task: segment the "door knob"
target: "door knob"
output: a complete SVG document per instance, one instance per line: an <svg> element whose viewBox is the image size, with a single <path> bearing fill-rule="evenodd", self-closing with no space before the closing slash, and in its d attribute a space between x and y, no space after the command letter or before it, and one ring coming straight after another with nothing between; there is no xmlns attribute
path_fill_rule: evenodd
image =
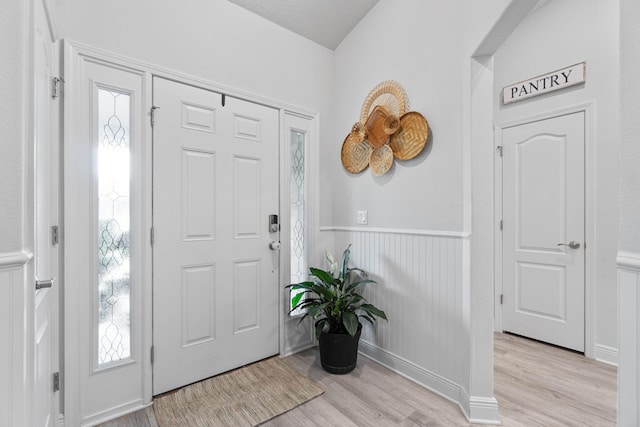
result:
<svg viewBox="0 0 640 427"><path fill-rule="evenodd" d="M277 251L280 250L281 244L279 241L271 241L269 245L270 249L273 250Z"/></svg>
<svg viewBox="0 0 640 427"><path fill-rule="evenodd" d="M575 241L572 241L567 244L568 243L557 243L557 246L567 246L571 248L572 249L577 249L581 247L580 243Z"/></svg>

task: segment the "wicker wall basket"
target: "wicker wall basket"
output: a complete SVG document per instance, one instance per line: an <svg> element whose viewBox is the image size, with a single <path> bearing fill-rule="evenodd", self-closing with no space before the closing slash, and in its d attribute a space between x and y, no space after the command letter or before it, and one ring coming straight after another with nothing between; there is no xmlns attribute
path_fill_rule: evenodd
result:
<svg viewBox="0 0 640 427"><path fill-rule="evenodd" d="M400 119L400 131L391 136L389 144L395 157L400 160L408 160L417 156L424 148L427 142L429 131L427 120L419 112L410 112L403 115Z"/></svg>
<svg viewBox="0 0 640 427"><path fill-rule="evenodd" d="M354 174L359 173L366 169L369 165L370 157L373 147L364 139L365 137L364 130L356 124L343 143L341 153L341 160L344 167L347 171Z"/></svg>
<svg viewBox="0 0 640 427"><path fill-rule="evenodd" d="M369 161L372 174L376 176L380 176L383 175L389 171L393 163L394 156L390 146L385 144L385 145L375 149L371 152L370 163Z"/></svg>
<svg viewBox="0 0 640 427"><path fill-rule="evenodd" d="M388 80L380 83L369 93L362 106L360 118L360 123L365 124L369 116L375 107L379 105L385 108L388 114L399 117L406 113L409 109L409 100L403 87L397 82L392 80Z"/></svg>
<svg viewBox="0 0 640 427"><path fill-rule="evenodd" d="M342 164L347 171L354 174L362 172L365 168L370 167L372 174L378 176L385 174L391 169L394 159L403 160L408 160L417 156L426 146L429 134L429 127L426 119L418 112L408 112L409 106L409 101L405 91L400 84L392 80L388 80L380 83L369 93L362 106L360 120L355 124L343 143L341 153Z"/></svg>

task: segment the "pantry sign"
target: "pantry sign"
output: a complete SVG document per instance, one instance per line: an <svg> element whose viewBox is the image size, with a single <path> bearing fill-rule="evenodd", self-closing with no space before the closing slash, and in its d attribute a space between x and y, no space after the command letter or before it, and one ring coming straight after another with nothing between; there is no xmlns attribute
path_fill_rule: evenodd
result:
<svg viewBox="0 0 640 427"><path fill-rule="evenodd" d="M586 62L582 62L571 66L536 77L508 86L503 89L503 104L507 104L572 86L586 82L585 81Z"/></svg>

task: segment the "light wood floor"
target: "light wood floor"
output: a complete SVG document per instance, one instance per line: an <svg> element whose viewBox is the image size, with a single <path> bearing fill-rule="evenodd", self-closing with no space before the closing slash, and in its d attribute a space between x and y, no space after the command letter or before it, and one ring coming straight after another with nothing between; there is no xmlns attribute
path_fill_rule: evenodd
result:
<svg viewBox="0 0 640 427"><path fill-rule="evenodd" d="M579 426L616 426L616 368L587 359L576 353L512 335L495 334L495 395L499 402L502 424L508 427L533 426L556 427ZM264 424L271 427L286 426L444 426L469 426L458 406L434 394L364 357L359 357L358 366L351 374L340 376L328 374L320 366L317 349L312 349L283 359L320 384L326 393ZM158 426L150 408L101 425L105 427L140 426Z"/></svg>

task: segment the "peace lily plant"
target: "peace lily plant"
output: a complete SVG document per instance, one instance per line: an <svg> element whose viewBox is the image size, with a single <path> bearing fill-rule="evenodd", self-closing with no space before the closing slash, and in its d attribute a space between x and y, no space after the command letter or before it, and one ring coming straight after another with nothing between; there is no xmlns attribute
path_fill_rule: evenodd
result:
<svg viewBox="0 0 640 427"><path fill-rule="evenodd" d="M367 278L366 272L358 268L349 268L350 248L350 244L343 253L341 265L338 269L338 264L329 252L325 252L325 256L329 264L329 271L316 268L310 268L311 280L287 286L293 290L303 290L292 298L292 311L300 308L305 312L300 321L308 317L316 319L315 324L316 335L319 339L323 332L331 334L348 334L354 338L359 329L359 319L363 319L374 325L377 317L387 320L386 313L371 304L358 292L363 285L376 282Z"/></svg>

